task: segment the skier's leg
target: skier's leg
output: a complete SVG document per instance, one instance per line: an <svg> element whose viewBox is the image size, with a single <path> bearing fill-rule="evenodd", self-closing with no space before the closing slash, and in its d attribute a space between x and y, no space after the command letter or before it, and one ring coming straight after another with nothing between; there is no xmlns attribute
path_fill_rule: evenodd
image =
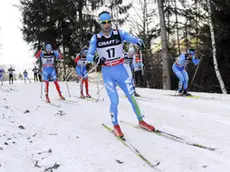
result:
<svg viewBox="0 0 230 172"><path fill-rule="evenodd" d="M60 87L57 80L56 72L57 71L53 70L51 76L54 83L57 91L61 100L65 100L65 99L62 95L60 88Z"/></svg>
<svg viewBox="0 0 230 172"><path fill-rule="evenodd" d="M47 71L43 70L42 74L44 82L45 82L45 95L48 96L49 88L49 77Z"/></svg>
<svg viewBox="0 0 230 172"><path fill-rule="evenodd" d="M60 87L57 80L54 81L54 82L57 92L58 90L59 96L61 93Z"/></svg>
<svg viewBox="0 0 230 172"><path fill-rule="evenodd" d="M34 82L36 82L36 74L34 72Z"/></svg>
<svg viewBox="0 0 230 172"><path fill-rule="evenodd" d="M89 93L89 85L88 78L85 79L85 83L86 95L89 97L91 97Z"/></svg>
<svg viewBox="0 0 230 172"><path fill-rule="evenodd" d="M85 82L86 96L87 97L91 97L89 93L89 89L88 86L89 88L88 78L87 69L85 68L83 68L83 74Z"/></svg>
<svg viewBox="0 0 230 172"><path fill-rule="evenodd" d="M85 80L81 77L79 77L80 81L80 96L81 98L85 98L83 91L83 88Z"/></svg>
<svg viewBox="0 0 230 172"><path fill-rule="evenodd" d="M76 73L79 79L80 83L80 96L81 98L85 98L85 96L83 92L83 90L84 82L85 82L83 77L82 68L81 66L76 66L75 71L76 69Z"/></svg>
<svg viewBox="0 0 230 172"><path fill-rule="evenodd" d="M135 71L133 71L131 69L132 78L132 82L134 91L134 95L137 97L140 96L136 91L136 80L137 82L136 78Z"/></svg>
<svg viewBox="0 0 230 172"><path fill-rule="evenodd" d="M137 117L138 121L144 120L142 118L142 116L139 107L135 99L134 95L134 91L133 87L131 71L128 67L124 65L120 65L119 67L120 73L119 78L116 78L119 86L123 91L131 104L134 111Z"/></svg>
<svg viewBox="0 0 230 172"><path fill-rule="evenodd" d="M139 82L139 76L137 71L135 71L135 72L134 76L135 74L135 79L136 87L140 87Z"/></svg>
<svg viewBox="0 0 230 172"><path fill-rule="evenodd" d="M144 77L142 73L142 71L140 71L140 83L141 81L140 87L144 87Z"/></svg>
<svg viewBox="0 0 230 172"><path fill-rule="evenodd" d="M184 81L183 87L185 91L187 90L189 78L188 74L186 70L183 70L182 75L183 73Z"/></svg>
<svg viewBox="0 0 230 172"><path fill-rule="evenodd" d="M133 93L134 93L132 82L132 78L130 78L129 71L130 70L123 65L120 65L120 73L119 78L116 78L118 83L118 84L123 91L126 95L128 99L132 106L133 110L135 113L139 123L139 126L142 128L150 131L154 131L155 130L154 126L150 125L143 120L143 116L141 114L140 110Z"/></svg>
<svg viewBox="0 0 230 172"><path fill-rule="evenodd" d="M106 81L108 82L104 82L106 83L104 84L108 95L110 99L111 104L110 105L110 113L112 120L113 125L118 125L118 105L119 101L118 96L116 89L116 83L111 81L112 82Z"/></svg>
<svg viewBox="0 0 230 172"><path fill-rule="evenodd" d="M60 86L59 85L57 80L56 71L53 69L51 72L51 76L50 76L54 83L57 91L58 91L59 94L61 94Z"/></svg>
<svg viewBox="0 0 230 172"><path fill-rule="evenodd" d="M178 70L175 64L174 64L172 68L174 73L175 73L175 74L179 79L179 87L178 91L181 92L183 88L184 78L183 74L182 73L179 69Z"/></svg>
<svg viewBox="0 0 230 172"><path fill-rule="evenodd" d="M191 94L187 92L189 78L188 74L186 70L185 69L182 73L184 77L184 83L183 87L184 87L183 95L190 96L191 96Z"/></svg>
<svg viewBox="0 0 230 172"><path fill-rule="evenodd" d="M9 74L9 84L11 84L11 74Z"/></svg>
<svg viewBox="0 0 230 172"><path fill-rule="evenodd" d="M110 99L110 113L112 120L113 125L118 125L118 105L119 101L117 92L116 87L116 82L113 80L111 70L108 68L104 67L103 69L102 67L102 74L104 82L104 85L108 95Z"/></svg>
<svg viewBox="0 0 230 172"><path fill-rule="evenodd" d="M49 81L44 80L45 84L45 95L48 96L49 90Z"/></svg>

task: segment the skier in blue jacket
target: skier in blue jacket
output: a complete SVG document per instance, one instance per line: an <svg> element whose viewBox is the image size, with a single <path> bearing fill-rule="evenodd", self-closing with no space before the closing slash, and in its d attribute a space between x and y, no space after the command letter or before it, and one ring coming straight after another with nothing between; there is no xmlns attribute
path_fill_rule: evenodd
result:
<svg viewBox="0 0 230 172"><path fill-rule="evenodd" d="M196 65L199 64L200 60L199 58L195 57L195 50L193 49L189 49L187 53L182 53L174 63L172 67L173 72L174 72L179 79L179 90L178 88L179 95L191 96L191 94L187 92L188 82L189 78L186 69L185 69L188 63L192 62Z"/></svg>
<svg viewBox="0 0 230 172"><path fill-rule="evenodd" d="M134 95L134 91L132 81L132 74L130 68L124 65L123 42L126 41L131 43L136 44L141 48L144 49L144 44L142 40L134 37L124 31L119 29L117 30L112 28L111 17L110 13L106 11L99 14L99 19L101 27L101 31L97 34L94 34L91 39L89 48L87 56L87 60L90 62L95 62L99 65L102 65L102 74L106 90L111 102L110 109L110 113L112 118L112 122L114 127L114 134L117 136L122 138L124 135L122 132L118 123L118 101L119 103L116 87L117 83L126 95L137 117L140 127L150 131L154 131L155 130L154 126L150 125L145 122L135 99ZM95 52L97 49L98 56L95 56Z"/></svg>

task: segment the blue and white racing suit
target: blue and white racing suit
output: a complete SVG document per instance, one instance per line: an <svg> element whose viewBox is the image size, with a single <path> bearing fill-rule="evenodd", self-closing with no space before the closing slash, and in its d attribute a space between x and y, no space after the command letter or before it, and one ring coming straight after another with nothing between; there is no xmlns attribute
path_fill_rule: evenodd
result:
<svg viewBox="0 0 230 172"><path fill-rule="evenodd" d="M173 72L174 72L179 79L180 80L179 83L179 87L178 91L187 90L189 77L188 76L187 71L185 69L188 63L190 63L192 61L195 65L199 64L200 60L193 56L190 60L188 57L188 54L186 54L182 53L174 63L172 67Z"/></svg>
<svg viewBox="0 0 230 172"><path fill-rule="evenodd" d="M110 108L110 112L112 119L112 123L117 126L118 122L118 102L119 104L118 94L116 88L117 83L125 94L130 102L138 120L142 120L142 116L140 110L134 97L134 92L132 80L132 74L129 66L124 65L123 42L126 41L131 43L136 44L141 40L132 36L125 32L121 30L111 30L110 36L104 36L101 31L99 34L94 34L90 41L90 45L87 56L87 61L93 62L94 54L97 49L98 56L106 58L105 64L102 67L102 74L106 90L111 102Z"/></svg>

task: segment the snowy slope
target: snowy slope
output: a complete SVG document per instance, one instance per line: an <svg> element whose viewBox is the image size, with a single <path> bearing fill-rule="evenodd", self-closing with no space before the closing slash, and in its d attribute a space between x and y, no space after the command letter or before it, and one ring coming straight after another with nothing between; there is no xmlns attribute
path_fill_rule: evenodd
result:
<svg viewBox="0 0 230 172"><path fill-rule="evenodd" d="M147 172L154 171L177 172L188 172L192 171L203 172L228 172L230 168L229 160L230 158L230 149L229 145L230 141L230 96L226 96L215 94L197 94L202 98L187 98L170 96L167 94L174 94L174 91L168 91L144 89L137 89L138 93L149 98L138 101L145 120L153 124L159 129L163 130L195 142L217 148L219 148L215 151L209 151L173 141L164 137L138 129L132 127L128 125L120 123L126 138L145 156L153 163L160 161L160 165L154 170L147 165L143 161L120 142L116 138L103 128L101 124L104 123L110 126L109 101L104 89L100 92L100 96L105 99L96 103L88 100L82 100L78 98L79 94L79 85L75 83L68 83L72 96L68 98L68 94L65 83L61 83L63 94L69 100L77 101L77 103L67 101L65 102L59 100L55 89L51 82L50 98L53 103L61 106L58 108L45 103L40 97L40 83L25 84L20 82L13 85L6 84L0 87L0 172L38 172L51 171L52 167L54 172ZM137 121L129 103L119 89L119 94L121 95L119 109L119 119L128 122L135 124ZM90 85L92 96L97 97L96 92L96 85L92 84Z"/></svg>

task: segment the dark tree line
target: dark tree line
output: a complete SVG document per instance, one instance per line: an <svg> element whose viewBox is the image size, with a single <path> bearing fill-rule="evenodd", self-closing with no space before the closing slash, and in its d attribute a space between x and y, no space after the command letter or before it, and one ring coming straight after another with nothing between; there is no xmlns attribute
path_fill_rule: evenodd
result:
<svg viewBox="0 0 230 172"><path fill-rule="evenodd" d="M65 59L65 63L69 66L73 65L72 57L83 47L88 44L92 34L96 32L100 29L96 19L95 12L102 6L107 5L112 11L116 23L120 26L125 22L131 23L132 32L143 39L146 44L146 48L143 52L145 67L144 65L145 85L151 88L163 88L162 74L163 70L162 52L160 48L153 49L154 40L160 37L160 24L151 25L152 21L156 21L157 14L157 10L149 7L156 5L156 1L150 0L136 1L139 5L139 13L142 19L142 23L138 23L135 18L131 20L132 15L128 15L128 10L134 6L130 4L126 6L122 5L122 0L109 1L106 5L104 0L21 0L19 8L21 9L23 18L23 26L22 31L25 41L31 44L36 51L43 47L45 43L51 43L53 47L59 49L63 52ZM163 9L165 16L165 22L167 35L169 68L171 80L171 89L176 89L178 82L170 67L181 52L185 52L188 48L192 47L196 49L198 56L204 55L198 68L189 64L188 69L191 84L189 88L190 90L210 92L221 92L220 88L213 65L211 37L210 30L207 19L208 13L207 2L199 0L160 0L163 4ZM230 42L230 3L226 0L211 0L211 5L212 13L211 15L214 28L217 52L217 59L222 77L228 91L230 91L230 56L229 52ZM138 27L136 34L134 31L135 26Z"/></svg>
<svg viewBox="0 0 230 172"><path fill-rule="evenodd" d="M208 5L207 1L195 0L190 1L184 0L162 0L165 17L166 31L169 51L167 56L168 56L171 79L171 89L176 90L178 87L178 78L172 73L171 67L175 60L181 52L186 52L190 47L195 48L198 56L202 56L202 60L199 66L189 65L187 68L190 78L190 84L189 89L194 91L215 92L221 93L220 87L214 68L210 29L208 22ZM230 5L228 0L219 1L217 0L211 0L211 15L214 28L217 53L217 61L219 66L220 74L221 74L227 90L230 92L230 58L229 51L230 43L229 38L230 34L229 30L230 26L230 22L229 17L230 11L229 9ZM145 80L148 87L155 88L163 88L163 81L162 77L163 69L163 65L161 48L155 48L162 46L156 44L154 48L146 49L145 68ZM149 28L149 30L155 30L155 36L150 40L152 41L160 36L159 30L163 29L157 24L153 27ZM143 32L140 28L137 35L142 36ZM147 48L153 46L153 43L147 44ZM154 1L152 1L153 5Z"/></svg>

